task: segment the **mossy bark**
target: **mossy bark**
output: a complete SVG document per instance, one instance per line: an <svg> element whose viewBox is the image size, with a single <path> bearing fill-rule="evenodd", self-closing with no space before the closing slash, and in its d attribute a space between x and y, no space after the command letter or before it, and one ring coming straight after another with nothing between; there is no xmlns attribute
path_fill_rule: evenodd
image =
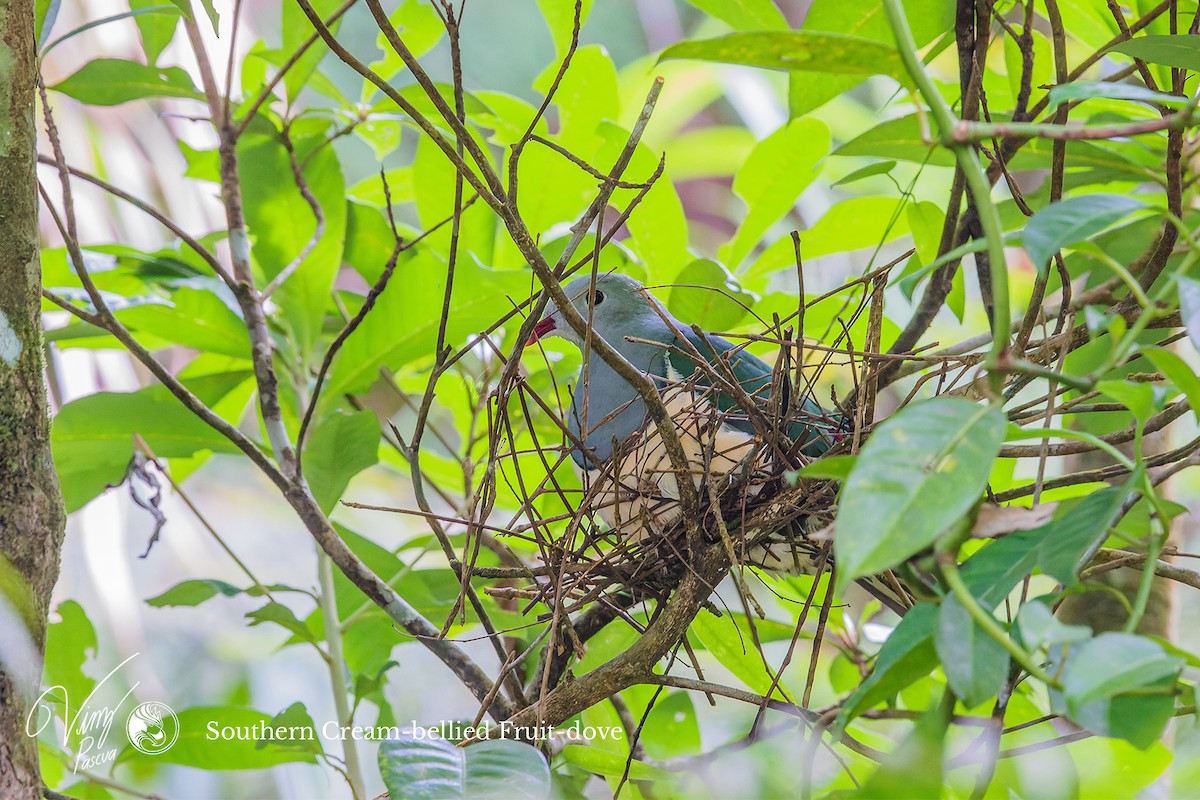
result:
<svg viewBox="0 0 1200 800"><path fill-rule="evenodd" d="M34 0L0 0L0 569L0 594L6 595L0 613L20 613L38 654L34 660L14 658L15 648L7 647L8 661L0 660L0 797L17 800L42 796L36 740L25 734L26 718L37 694L50 593L57 578L65 518L60 491L51 460L48 411L43 377L35 161L35 81Z"/></svg>

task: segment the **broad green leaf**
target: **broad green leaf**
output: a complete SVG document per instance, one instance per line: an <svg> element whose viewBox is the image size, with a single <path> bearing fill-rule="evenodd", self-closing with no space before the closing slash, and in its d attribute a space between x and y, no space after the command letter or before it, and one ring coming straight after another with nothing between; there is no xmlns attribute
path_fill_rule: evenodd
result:
<svg viewBox="0 0 1200 800"><path fill-rule="evenodd" d="M835 527L835 548L839 591L859 577L875 574L891 567L932 544L939 534L963 519L983 491L1006 430L1004 414L994 406L977 404L964 399L944 397L908 406L876 429L867 441L842 492Z"/></svg>
<svg viewBox="0 0 1200 800"><path fill-rule="evenodd" d="M1023 235L1023 242L1030 260L1040 272L1045 270L1054 254L1063 248L1086 240L1136 211L1146 206L1139 201L1127 196L1107 194L1091 194L1074 197L1046 206L1033 215L1026 224Z"/></svg>
<svg viewBox="0 0 1200 800"><path fill-rule="evenodd" d="M753 133L742 127L717 125L683 132L667 145L666 170L673 179L678 181L709 177L721 177L734 175L757 143Z"/></svg>
<svg viewBox="0 0 1200 800"><path fill-rule="evenodd" d="M270 622L280 626L299 637L308 641L316 641L315 637L306 625L298 619L290 608L278 602L272 601L260 608L250 612L245 615L251 627Z"/></svg>
<svg viewBox="0 0 1200 800"><path fill-rule="evenodd" d="M491 739L460 748L442 738L415 738L412 733L402 730L403 738L387 740L380 745L378 759L384 784L393 798L409 800L545 800L550 794L550 773L544 757L535 747L511 738Z"/></svg>
<svg viewBox="0 0 1200 800"><path fill-rule="evenodd" d="M918 116L910 115L881 123L834 150L832 155L863 156L927 163L934 166L953 167L956 159L950 150L936 146L934 141L924 139Z"/></svg>
<svg viewBox="0 0 1200 800"><path fill-rule="evenodd" d="M388 287L380 296L375 308L347 340L337 356L322 395L334 401L344 393L365 391L377 378L380 365L395 369L415 359L432 355L436 343L446 279L446 264L431 252L422 249L409 251L412 255L399 263ZM460 258L456 270L456 281L446 333L448 344L460 344L469 334L485 328L491 314L506 295L515 296L528 290L528 278L516 271L503 272L488 270L470 259Z"/></svg>
<svg viewBox="0 0 1200 800"><path fill-rule="evenodd" d="M1127 492L1124 488L1111 487L1093 492L1064 511L1059 510L1048 524L1034 533L1040 533L1045 536L1039 548L1038 567L1065 585L1074 585L1077 581L1082 559L1107 537L1107 531L1115 521Z"/></svg>
<svg viewBox="0 0 1200 800"><path fill-rule="evenodd" d="M594 145L596 133L603 121L619 117L620 101L617 73L612 60L604 48L597 44L578 48L572 58L571 67L561 80L553 101L560 114L560 123L556 138L570 149ZM558 64L551 64L534 83L534 88L546 93L557 74ZM594 186L595 180L589 182Z"/></svg>
<svg viewBox="0 0 1200 800"><path fill-rule="evenodd" d="M932 671L939 664L934 642L939 614L938 606L927 603L920 603L909 610L888 637L879 651L873 670L842 704L833 726L834 730L843 730L848 723L863 712L882 702Z"/></svg>
<svg viewBox="0 0 1200 800"><path fill-rule="evenodd" d="M180 606L195 606L210 599L218 594L230 597L242 593L241 589L224 581L212 579L189 579L177 584L161 594L146 600L147 604L153 607Z"/></svg>
<svg viewBox="0 0 1200 800"><path fill-rule="evenodd" d="M758 144L735 175L733 189L746 204L748 211L732 241L720 249L721 260L732 267L739 265L768 229L791 209L799 195L817 176L819 163L829 151L830 133L825 124L813 119L799 119L788 123Z"/></svg>
<svg viewBox="0 0 1200 800"><path fill-rule="evenodd" d="M697 615L689 629L699 640L703 647L750 689L761 694L765 693L772 686L772 678L763 657L755 647L751 633L742 616L740 624L728 614L719 618L707 612ZM781 680L778 687L787 692L786 684Z"/></svg>
<svg viewBox="0 0 1200 800"><path fill-rule="evenodd" d="M318 754L324 752L320 737L318 736L314 722L303 703L295 702L274 716L267 724L267 728L277 730L281 728L288 730L288 737L274 742L267 740L258 741L256 747L261 750L270 745L287 749L294 749Z"/></svg>
<svg viewBox="0 0 1200 800"><path fill-rule="evenodd" d="M650 758L660 760L693 754L700 751L701 737L691 695L685 691L674 691L661 695L650 712L642 732L640 740Z"/></svg>
<svg viewBox="0 0 1200 800"><path fill-rule="evenodd" d="M241 317L211 291L186 287L181 287L173 292L169 300L160 302L139 304L116 312L116 316L133 331L149 333L161 339L201 351L249 359L250 345L246 327Z"/></svg>
<svg viewBox="0 0 1200 800"><path fill-rule="evenodd" d="M871 775L857 796L865 800L909 800L913 798L938 798L943 796L943 764L949 716L934 702L917 722L908 735Z"/></svg>
<svg viewBox="0 0 1200 800"><path fill-rule="evenodd" d="M1092 638L1092 630L1085 625L1072 625L1061 622L1055 617L1048 604L1037 600L1033 600L1023 604L1018 612L1017 625L1022 641L1027 648L1035 649L1060 644L1077 644L1085 642Z"/></svg>
<svg viewBox="0 0 1200 800"><path fill-rule="evenodd" d="M803 24L805 30L838 32L876 40L890 44L895 41L883 3L866 3L848 4L842 0L813 0ZM923 47L953 26L954 18L954 0L903 0L902 4L906 13L914 40L918 47Z"/></svg>
<svg viewBox="0 0 1200 800"><path fill-rule="evenodd" d="M572 744L564 747L563 756L568 762L589 772L611 778L619 778L625 773L628 757L593 746L587 746ZM659 767L634 759L629 764L628 776L630 780L641 781L653 781L667 779L671 774Z"/></svg>
<svg viewBox="0 0 1200 800"><path fill-rule="evenodd" d="M1154 347L1143 350L1142 354L1170 381L1185 395L1190 403L1194 415L1200 414L1200 379L1192 368L1179 356L1172 351L1161 348Z"/></svg>
<svg viewBox="0 0 1200 800"><path fill-rule="evenodd" d="M1096 383L1095 389L1110 398L1116 400L1129 409L1136 419L1143 424L1153 415L1159 405L1157 401L1155 387L1150 384L1119 380L1104 380Z"/></svg>
<svg viewBox="0 0 1200 800"><path fill-rule="evenodd" d="M61 6L61 0L35 0L35 20L34 29L36 37L36 46L40 50L48 41Z"/></svg>
<svg viewBox="0 0 1200 800"><path fill-rule="evenodd" d="M846 75L823 72L791 71L788 75L788 113L790 119L795 119L809 113L857 86L865 80L862 75Z"/></svg>
<svg viewBox="0 0 1200 800"><path fill-rule="evenodd" d="M1096 733L1124 738L1143 749L1157 740L1171 715L1174 704L1172 688L1185 663L1183 658L1169 654L1157 643L1144 637L1121 633L1103 633L1070 653L1062 676L1063 694L1070 719Z"/></svg>
<svg viewBox="0 0 1200 800"><path fill-rule="evenodd" d="M1184 105L1188 102L1186 97L1152 90L1136 84L1092 81L1074 81L1069 83L1056 85L1049 90L1049 102L1051 109L1061 103L1097 98L1127 100L1166 105Z"/></svg>
<svg viewBox="0 0 1200 800"><path fill-rule="evenodd" d="M708 259L699 259L688 265L675 279L668 298L668 309L678 318L696 324L709 331L730 331L747 315L747 307L752 307L755 298L739 286L733 276L718 263Z"/></svg>
<svg viewBox="0 0 1200 800"><path fill-rule="evenodd" d="M962 576L967 586L983 607L990 611L996 608L1009 594L1016 585L1031 573L1037 562L1040 544L1045 538L1049 528L1017 532L993 541L967 559L962 566Z"/></svg>
<svg viewBox="0 0 1200 800"><path fill-rule="evenodd" d="M1191 35L1149 35L1132 38L1110 47L1109 52L1121 53L1150 63L1192 70L1200 70L1200 40Z"/></svg>
<svg viewBox="0 0 1200 800"><path fill-rule="evenodd" d="M743 65L777 70L866 75L884 74L907 83L908 78L895 48L875 40L842 34L804 31L735 33L714 39L684 41L666 48L660 59L691 59Z"/></svg>
<svg viewBox="0 0 1200 800"><path fill-rule="evenodd" d="M849 475L857 459L857 455L851 454L826 456L819 459L799 469L799 475L806 478L820 478L844 481Z"/></svg>
<svg viewBox="0 0 1200 800"><path fill-rule="evenodd" d="M538 5L541 12L541 16L549 28L557 51L561 57L567 50L573 35L575 24L575 0L538 0ZM582 0L579 25L581 29L586 22L594 0Z"/></svg>
<svg viewBox="0 0 1200 800"><path fill-rule="evenodd" d="M77 601L67 600L56 606L55 613L58 619L50 622L48 628L44 672L44 685L48 688L59 686L62 690L54 692L53 699L68 701L70 714L74 715L96 686L96 681L82 670L89 657L97 654L97 639L95 629L82 606Z"/></svg>
<svg viewBox="0 0 1200 800"><path fill-rule="evenodd" d="M302 359L308 359L319 343L334 277L340 265L345 236L346 194L340 165L333 147L310 150L325 141L324 122L318 134L302 137L293 131L294 146L304 166L303 176L325 219L322 236L306 251L318 227L315 214L300 192L286 151L275 130L264 124L251 126L238 143L239 178L252 245L252 255L267 281L275 278L299 256L305 257L272 296L293 346Z"/></svg>
<svg viewBox="0 0 1200 800"><path fill-rule="evenodd" d="M422 0L404 0L388 17L390 23L400 36L411 53L419 58L433 48L445 33L445 27L432 5ZM381 57L369 65L372 71L389 81L407 68L388 42L384 33L380 32L376 38L376 45L382 53ZM361 100L366 103L379 91L370 81L364 81Z"/></svg>
<svg viewBox="0 0 1200 800"><path fill-rule="evenodd" d="M304 473L320 507L327 514L333 510L353 476L377 463L381 432L378 419L373 411L365 409L353 413L337 410L326 413L318 419L306 438L303 462Z"/></svg>
<svg viewBox="0 0 1200 800"><path fill-rule="evenodd" d="M772 0L687 0L690 4L721 20L735 30L744 31L787 30L789 26L786 19Z"/></svg>
<svg viewBox="0 0 1200 800"><path fill-rule="evenodd" d="M128 0L132 11L139 12L135 18L148 64L155 64L163 50L173 40L180 18L180 10L171 4L165 4L166 11L154 11L150 9L164 9L164 0Z"/></svg>
<svg viewBox="0 0 1200 800"><path fill-rule="evenodd" d="M877 161L855 170L833 183L830 188L852 183L873 176L889 173L896 165L896 161L892 160L885 160L883 161Z"/></svg>
<svg viewBox="0 0 1200 800"><path fill-rule="evenodd" d="M988 634L972 617L955 596L951 595L943 599L938 617L935 647L950 686L967 707L975 707L997 694L1007 676L1009 665L1009 655L1002 645Z"/></svg>
<svg viewBox="0 0 1200 800"><path fill-rule="evenodd" d="M201 99L188 73L179 67L160 68L120 59L98 58L87 62L77 71L59 83L48 88L61 92L87 104L109 106L147 97L175 97Z"/></svg>
<svg viewBox="0 0 1200 800"><path fill-rule="evenodd" d="M253 709L231 706L189 707L177 712L179 736L174 745L161 753L147 755L129 746L116 757L116 764L132 762L140 768L151 768L153 764L168 763L210 770L235 770L266 769L280 764L300 762L314 763L316 759L310 742L300 740L271 743L259 748L257 739L245 737L245 731L270 724L272 716ZM313 730L299 731L295 733L299 737L315 734ZM236 736L239 730L243 731L242 737ZM213 725L217 733L212 735Z"/></svg>
<svg viewBox="0 0 1200 800"><path fill-rule="evenodd" d="M1194 347L1200 350L1200 283L1183 275L1179 275L1176 279L1178 290L1179 302L1182 322Z"/></svg>
<svg viewBox="0 0 1200 800"><path fill-rule="evenodd" d="M282 3L280 16L282 39L282 50L289 54L295 53L313 31L312 25L298 3ZM289 100L293 104L328 51L321 47L310 47L295 63L284 76L283 82ZM339 4L336 0L311 0L311 5L320 19L327 19L336 9ZM330 28L335 35L339 29L342 19L338 19ZM383 44L384 52L390 52L390 45Z"/></svg>
<svg viewBox="0 0 1200 800"><path fill-rule="evenodd" d="M167 458L190 457L202 452L229 453L239 452L234 445L191 413L163 387L157 386L130 393L100 392L82 397L63 406L54 420L51 439L55 462L68 511L77 510L105 489L107 485L120 483L133 453L133 433L140 434L156 455ZM186 382L191 390L211 405L247 380L248 373L229 373Z"/></svg>

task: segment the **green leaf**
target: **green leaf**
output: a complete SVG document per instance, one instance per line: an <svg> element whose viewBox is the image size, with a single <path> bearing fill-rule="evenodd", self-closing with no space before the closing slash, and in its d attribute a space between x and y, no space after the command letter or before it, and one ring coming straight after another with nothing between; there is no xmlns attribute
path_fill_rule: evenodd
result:
<svg viewBox="0 0 1200 800"><path fill-rule="evenodd" d="M675 279L668 298L668 309L677 317L699 325L709 331L730 331L744 318L755 299L753 295L741 289L736 280L723 266L709 259L698 259L684 268Z"/></svg>
<svg viewBox="0 0 1200 800"><path fill-rule="evenodd" d="M699 640L703 647L750 689L761 694L767 692L772 684L772 677L762 656L754 646L751 632L743 617L736 619L727 614L719 618L712 614L705 612L698 615L691 624L690 630ZM781 680L778 686L787 692L785 683Z"/></svg>
<svg viewBox="0 0 1200 800"><path fill-rule="evenodd" d="M895 167L897 162L893 160L885 160L872 163L853 171L842 178L831 184L831 188L852 183L870 177L888 173Z"/></svg>
<svg viewBox="0 0 1200 800"><path fill-rule="evenodd" d="M736 31L788 30L789 26L786 19L772 0L687 0L690 4L727 24Z"/></svg>
<svg viewBox="0 0 1200 800"><path fill-rule="evenodd" d="M843 481L848 477L857 459L857 455L853 454L825 456L803 467L798 471L800 476L807 478L819 478Z"/></svg>
<svg viewBox="0 0 1200 800"><path fill-rule="evenodd" d="M625 772L628 756L593 746L567 745L563 750L563 757L570 763L592 773L612 778L620 778ZM629 779L636 781L648 781L663 780L671 776L666 770L635 759L629 762Z"/></svg>
<svg viewBox="0 0 1200 800"><path fill-rule="evenodd" d="M849 4L841 0L813 0L803 24L804 29L843 33L873 39L890 44L895 41L883 3L863 3ZM903 0L902 4L906 13L916 45L921 48L951 28L954 21L954 0Z"/></svg>
<svg viewBox="0 0 1200 800"><path fill-rule="evenodd" d="M278 305L284 327L301 358L308 359L320 340L334 278L340 266L345 238L346 192L340 164L333 147L312 148L325 143L325 123L317 134L302 138L293 130L293 143L304 166L303 174L308 188L320 208L325 222L323 233L290 276L279 287L271 299ZM308 248L317 227L316 216L297 186L289 158L275 130L264 124L251 126L238 142L238 175L242 190L248 228L252 236L252 254L267 280L273 279ZM387 261L385 252L379 262ZM311 48L320 55L320 48Z"/></svg>
<svg viewBox="0 0 1200 800"><path fill-rule="evenodd" d="M843 490L835 525L835 549L839 591L855 579L884 571L930 545L943 531L962 520L981 494L1004 438L1006 423L1003 413L994 406L977 404L961 398L939 398L907 407L878 427L867 441Z"/></svg>
<svg viewBox="0 0 1200 800"><path fill-rule="evenodd" d="M1085 625L1073 625L1062 623L1055 617L1048 604L1037 600L1033 600L1023 604L1018 612L1017 624L1021 639L1025 646L1032 649L1061 644L1077 644L1085 642L1092 638L1092 630Z"/></svg>
<svg viewBox="0 0 1200 800"><path fill-rule="evenodd" d="M314 496L323 511L328 514L337 504L352 477L377 463L381 432L376 414L367 408L353 413L337 410L321 416L313 427L305 442L303 467Z"/></svg>
<svg viewBox="0 0 1200 800"><path fill-rule="evenodd" d="M833 728L840 732L852 720L863 712L877 705L931 672L938 663L934 640L939 614L938 606L928 603L919 603L908 611L881 647L872 671L842 704Z"/></svg>
<svg viewBox="0 0 1200 800"><path fill-rule="evenodd" d="M967 707L975 707L997 694L1007 676L1009 665L1009 656L1005 648L980 626L955 596L949 595L941 603L935 640L936 650L950 686Z"/></svg>
<svg viewBox="0 0 1200 800"><path fill-rule="evenodd" d="M1200 350L1200 283L1183 275L1180 275L1176 278L1182 322L1194 347Z"/></svg>
<svg viewBox="0 0 1200 800"><path fill-rule="evenodd" d="M249 626L254 626L269 622L274 623L288 630L306 641L315 642L316 640L312 633L306 625L296 617L294 612L288 607L272 600L262 607L246 614L246 618L250 620Z"/></svg>
<svg viewBox="0 0 1200 800"><path fill-rule="evenodd" d="M1157 741L1171 716L1174 706L1173 687L1185 663L1183 658L1168 653L1157 643L1147 638L1123 633L1103 633L1071 653L1063 673L1062 683L1068 714L1073 721L1095 733L1126 739L1136 746L1145 748Z"/></svg>
<svg viewBox="0 0 1200 800"><path fill-rule="evenodd" d="M253 709L230 706L189 707L177 712L179 736L175 744L163 752L153 755L144 754L129 746L117 756L116 763L134 762L140 770L163 762L210 770L232 770L265 769L281 764L299 762L314 763L316 759L311 744L298 738L316 733L312 729L295 731L296 738L270 742L261 748L257 738L246 738L246 733L256 728L260 730L271 723L272 716ZM217 735L211 734L214 725Z"/></svg>
<svg viewBox="0 0 1200 800"><path fill-rule="evenodd" d="M115 315L133 331L150 333L161 339L202 351L249 359L250 345L246 327L241 317L211 291L182 286L173 292L169 301L141 304L117 311Z"/></svg>
<svg viewBox="0 0 1200 800"><path fill-rule="evenodd" d="M163 50L173 39L177 29L181 13L177 6L169 5L164 8L170 10L163 14L162 0L130 0L131 10L138 14L135 18L148 64L155 64Z"/></svg>
<svg viewBox="0 0 1200 800"><path fill-rule="evenodd" d="M746 203L747 212L734 238L719 250L721 260L732 267L739 265L768 229L791 209L799 195L817 177L819 164L829 150L830 136L828 128L818 120L805 118L788 123L756 145L734 178L733 190Z"/></svg>
<svg viewBox="0 0 1200 800"><path fill-rule="evenodd" d="M935 166L954 167L955 156L950 150L936 146L935 142L923 139L919 118L914 114L881 123L834 150L832 155L857 156L867 156L925 163Z"/></svg>
<svg viewBox="0 0 1200 800"><path fill-rule="evenodd" d="M1045 536L1039 548L1038 564L1041 569L1065 585L1075 585L1078 581L1078 571L1084 556L1107 537L1107 531L1115 521L1127 492L1124 488L1110 487L1093 492L1063 512L1059 510L1048 524L1034 533L1040 532Z"/></svg>
<svg viewBox="0 0 1200 800"><path fill-rule="evenodd" d="M1112 399L1116 400L1129 409L1136 419L1143 424L1153 415L1157 408L1155 387L1150 384L1119 380L1105 380L1097 382L1095 386L1096 390Z"/></svg>
<svg viewBox="0 0 1200 800"><path fill-rule="evenodd" d="M857 796L865 800L909 800L913 798L939 798L944 796L943 783L945 741L949 719L948 711L933 703L906 737L872 774Z"/></svg>
<svg viewBox="0 0 1200 800"><path fill-rule="evenodd" d="M95 629L82 606L74 600L68 600L59 604L55 610L58 620L50 622L48 627L44 673L44 685L49 688L57 686L62 688L62 697L56 691L55 698L69 701L73 714L94 689L96 684L94 679L84 673L83 668L90 654L95 657L97 650L97 639Z"/></svg>
<svg viewBox="0 0 1200 800"><path fill-rule="evenodd" d="M538 4L541 14L550 30L557 51L560 55L566 52L570 43L574 28L574 17L575 1L563 2L559 0L538 0ZM585 24L591 9L594 0L584 0L581 5L580 22L580 29Z"/></svg>
<svg viewBox="0 0 1200 800"><path fill-rule="evenodd" d="M1049 90L1049 104L1051 108L1063 103L1074 101L1099 98L1138 101L1166 105L1186 105L1188 99L1182 96L1151 90L1144 86L1128 83L1120 83L1089 81L1073 81L1069 83L1056 85Z"/></svg>
<svg viewBox="0 0 1200 800"><path fill-rule="evenodd" d="M1023 235L1024 246L1031 261L1039 271L1045 271L1053 255L1064 247L1084 241L1145 206L1140 201L1123 195L1103 194L1092 194L1074 197L1046 206L1033 215L1026 224Z"/></svg>
<svg viewBox="0 0 1200 800"><path fill-rule="evenodd" d="M776 70L866 75L884 74L906 83L908 78L895 48L875 40L842 34L804 31L733 33L716 39L684 41L666 48L659 60L691 59L750 66Z"/></svg>
<svg viewBox="0 0 1200 800"><path fill-rule="evenodd" d="M210 599L218 594L230 597L242 593L241 589L224 581L212 579L189 579L177 584L163 593L146 600L147 604L153 607L180 606L195 606Z"/></svg>
<svg viewBox="0 0 1200 800"><path fill-rule="evenodd" d="M1120 53L1151 63L1192 70L1200 70L1200 40L1191 35L1147 35L1126 40L1109 48L1108 52Z"/></svg>
<svg viewBox="0 0 1200 800"><path fill-rule="evenodd" d="M100 58L89 61L71 76L50 88L88 104L109 106L147 97L176 97L201 99L188 73L179 67L159 68L121 59Z"/></svg>
<svg viewBox="0 0 1200 800"><path fill-rule="evenodd" d="M649 757L655 760L663 760L679 756L691 755L700 751L701 737L691 695L685 691L673 691L661 697L654 705L642 730L641 742L644 746Z"/></svg>
<svg viewBox="0 0 1200 800"><path fill-rule="evenodd" d="M993 541L971 556L962 566L962 577L971 592L987 610L991 611L1003 601L1017 584L1031 573L1036 564L1039 553L1038 547L1047 535L1047 529L1018 532Z"/></svg>
<svg viewBox="0 0 1200 800"><path fill-rule="evenodd" d="M532 746L509 738L484 741L461 748L441 738L416 738L405 731L403 738L387 740L381 744L378 759L384 784L393 798L408 800L543 800L549 796L551 787L549 768L542 754Z"/></svg>
<svg viewBox="0 0 1200 800"><path fill-rule="evenodd" d="M377 379L381 364L395 370L417 358L429 356L435 348L446 279L446 265L440 258L425 249L416 249L414 256L401 261L387 289L381 294L374 310L346 341L334 363L323 396L337 399L344 393L364 391ZM473 260L460 258L456 270L456 289L453 296L446 334L448 344L460 343L468 334L486 327L485 318L505 296L528 291L528 278L517 271L494 271L486 269ZM397 320L404 320L403 326L397 325Z"/></svg>
<svg viewBox="0 0 1200 800"><path fill-rule="evenodd" d="M35 23L34 28L36 36L36 45L39 50L45 45L48 40L61 6L61 0L35 0Z"/></svg>
<svg viewBox="0 0 1200 800"><path fill-rule="evenodd" d="M1200 379L1189 365L1179 356L1172 351L1156 347L1151 347L1142 351L1143 355L1170 381L1186 396L1190 404L1194 415L1200 414Z"/></svg>
<svg viewBox="0 0 1200 800"><path fill-rule="evenodd" d="M240 452L231 442L201 421L160 385L130 393L100 392L80 398L63 406L55 417L51 439L54 458L68 511L77 510L111 484L119 484L133 453L133 433L140 434L157 456L168 458L194 456L202 452L229 453ZM225 373L184 382L210 406L247 380L247 373Z"/></svg>
<svg viewBox="0 0 1200 800"><path fill-rule="evenodd" d="M281 737L275 745L287 749L296 749L316 754L324 752L312 718L303 703L295 702L277 714L267 723L267 727L276 730L283 728L288 732L286 738ZM271 740L260 740L256 745L259 750L271 745Z"/></svg>

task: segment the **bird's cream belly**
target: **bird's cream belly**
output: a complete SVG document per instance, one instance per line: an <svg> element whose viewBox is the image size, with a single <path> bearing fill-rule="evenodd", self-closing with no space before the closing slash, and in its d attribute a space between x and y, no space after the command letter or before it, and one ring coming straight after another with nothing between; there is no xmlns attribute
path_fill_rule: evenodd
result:
<svg viewBox="0 0 1200 800"><path fill-rule="evenodd" d="M585 489L584 507L597 515L611 528L620 532L621 540L634 542L648 535L658 534L672 524L680 514L680 496L676 472L658 429L649 422L636 441L627 444L615 470L613 464L586 470L576 467ZM754 467L759 452L752 435L722 423L714 413L711 404L695 398L688 390L680 389L663 393L663 400L675 424L676 433L686 458L692 481L703 501L708 499L708 482L721 480L717 487L719 493L726 477ZM761 487L749 487L752 492Z"/></svg>

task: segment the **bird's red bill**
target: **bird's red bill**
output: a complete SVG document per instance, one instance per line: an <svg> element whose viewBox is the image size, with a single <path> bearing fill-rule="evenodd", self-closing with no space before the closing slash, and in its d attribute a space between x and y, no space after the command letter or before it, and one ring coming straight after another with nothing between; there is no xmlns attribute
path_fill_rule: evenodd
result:
<svg viewBox="0 0 1200 800"><path fill-rule="evenodd" d="M532 345L540 339L545 336L556 327L553 317L545 317L536 324L531 335L527 341L526 346Z"/></svg>

